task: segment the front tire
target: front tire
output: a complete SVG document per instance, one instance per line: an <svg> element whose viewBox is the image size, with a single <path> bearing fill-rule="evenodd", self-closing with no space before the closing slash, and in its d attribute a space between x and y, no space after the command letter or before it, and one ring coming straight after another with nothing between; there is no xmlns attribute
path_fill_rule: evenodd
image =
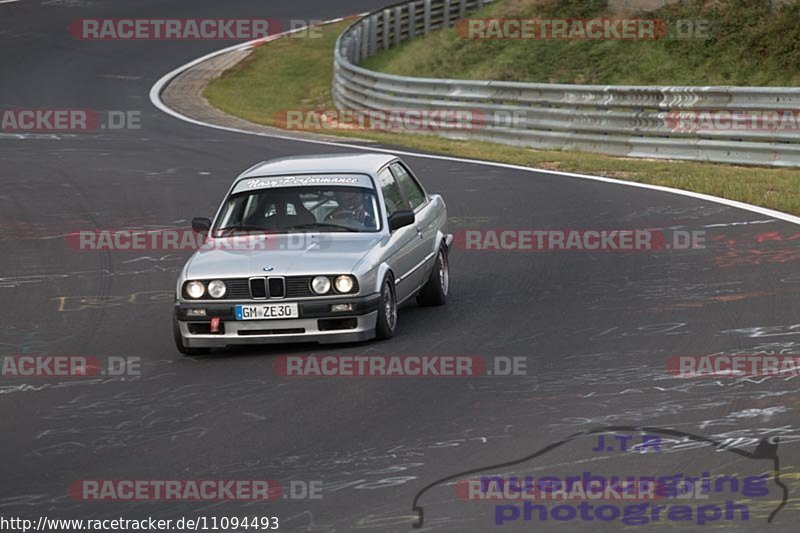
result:
<svg viewBox="0 0 800 533"><path fill-rule="evenodd" d="M444 247L440 247L436 259L433 269L427 282L417 296L417 301L419 305L426 306L436 306L445 305L449 289L449 262L447 252Z"/></svg>
<svg viewBox="0 0 800 533"><path fill-rule="evenodd" d="M387 275L381 287L377 320L375 332L378 339L388 339L394 336L397 324L397 304L392 275Z"/></svg>
<svg viewBox="0 0 800 533"><path fill-rule="evenodd" d="M193 348L185 346L183 342L183 338L180 331L179 323L176 317L173 316L173 330L174 338L177 350L182 354L186 356L195 356L209 353L210 349L208 348Z"/></svg>

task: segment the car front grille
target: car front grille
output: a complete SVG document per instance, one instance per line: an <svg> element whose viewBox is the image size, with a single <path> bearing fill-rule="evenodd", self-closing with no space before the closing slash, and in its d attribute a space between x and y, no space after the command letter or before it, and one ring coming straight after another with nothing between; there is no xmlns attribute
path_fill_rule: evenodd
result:
<svg viewBox="0 0 800 533"><path fill-rule="evenodd" d="M297 276L286 278L286 298L293 298L317 296L311 291L310 283L313 276Z"/></svg>
<svg viewBox="0 0 800 533"><path fill-rule="evenodd" d="M251 294L247 279L226 279L225 282L227 289L225 299L250 299Z"/></svg>
<svg viewBox="0 0 800 533"><path fill-rule="evenodd" d="M309 288L304 293L296 291L291 294L287 294L288 277L286 282L283 277L277 276L272 277L257 277L246 279L228 279L224 280L228 289L225 299L280 299L289 296L295 297L308 296L313 296ZM307 286L310 281L311 277L303 277Z"/></svg>
<svg viewBox="0 0 800 533"><path fill-rule="evenodd" d="M271 298L281 298L285 297L286 293L285 280L283 277L269 277L268 282L269 294Z"/></svg>
<svg viewBox="0 0 800 533"><path fill-rule="evenodd" d="M249 279L250 298L255 299L273 299L284 298L285 294L285 282L283 277L255 277Z"/></svg>
<svg viewBox="0 0 800 533"><path fill-rule="evenodd" d="M258 278L251 278L249 281L250 292L250 296L254 299L264 299L268 297L266 278L260 277Z"/></svg>

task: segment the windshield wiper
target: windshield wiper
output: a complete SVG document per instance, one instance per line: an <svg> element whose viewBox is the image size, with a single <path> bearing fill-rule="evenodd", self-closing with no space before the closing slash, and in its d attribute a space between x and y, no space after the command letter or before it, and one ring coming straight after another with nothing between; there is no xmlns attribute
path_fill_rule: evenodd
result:
<svg viewBox="0 0 800 533"><path fill-rule="evenodd" d="M231 233L241 231L249 231L268 232L273 230L258 226L239 225L218 229L219 234L218 238L224 237Z"/></svg>
<svg viewBox="0 0 800 533"><path fill-rule="evenodd" d="M342 225L329 223L319 222L314 222L316 223L311 223L295 225L284 228L288 230L295 229L325 228L333 228L345 230L351 232L358 232L358 229Z"/></svg>

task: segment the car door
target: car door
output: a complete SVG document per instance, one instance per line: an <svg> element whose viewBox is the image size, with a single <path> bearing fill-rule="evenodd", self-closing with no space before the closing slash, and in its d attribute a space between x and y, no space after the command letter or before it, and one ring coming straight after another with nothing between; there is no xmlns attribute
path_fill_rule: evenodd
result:
<svg viewBox="0 0 800 533"><path fill-rule="evenodd" d="M424 190L405 165L400 160L390 164L390 169L400 188L406 203L415 213L415 221L414 226L417 237L413 246L414 269L402 283L408 283L412 292L424 284L428 279L435 257L435 244L437 228L437 222L435 208L428 199Z"/></svg>
<svg viewBox="0 0 800 533"><path fill-rule="evenodd" d="M395 276L395 292L398 301L402 301L411 295L414 288L407 281L409 273L413 272L417 259L417 245L420 240L416 230L416 226L413 224L396 230L391 234L388 246L387 261ZM397 211L410 209L396 181L388 166L377 172L378 184L381 189L385 207L387 219Z"/></svg>

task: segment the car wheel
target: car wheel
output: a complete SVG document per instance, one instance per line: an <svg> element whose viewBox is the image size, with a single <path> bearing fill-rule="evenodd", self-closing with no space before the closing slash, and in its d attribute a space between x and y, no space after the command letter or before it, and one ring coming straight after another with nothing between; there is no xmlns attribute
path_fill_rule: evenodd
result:
<svg viewBox="0 0 800 533"><path fill-rule="evenodd" d="M186 347L183 342L183 338L180 331L178 320L173 315L173 330L176 347L181 354L188 356L193 356L207 354L211 350L208 348L196 348Z"/></svg>
<svg viewBox="0 0 800 533"><path fill-rule="evenodd" d="M419 305L428 306L434 306L445 305L449 289L449 265L447 253L445 248L441 247L438 252L434 266L427 282L417 296L417 301Z"/></svg>
<svg viewBox="0 0 800 533"><path fill-rule="evenodd" d="M395 333L397 322L397 303L394 289L393 278L387 274L382 285L379 302L379 306L376 327L376 337L379 339L387 339L392 337Z"/></svg>

